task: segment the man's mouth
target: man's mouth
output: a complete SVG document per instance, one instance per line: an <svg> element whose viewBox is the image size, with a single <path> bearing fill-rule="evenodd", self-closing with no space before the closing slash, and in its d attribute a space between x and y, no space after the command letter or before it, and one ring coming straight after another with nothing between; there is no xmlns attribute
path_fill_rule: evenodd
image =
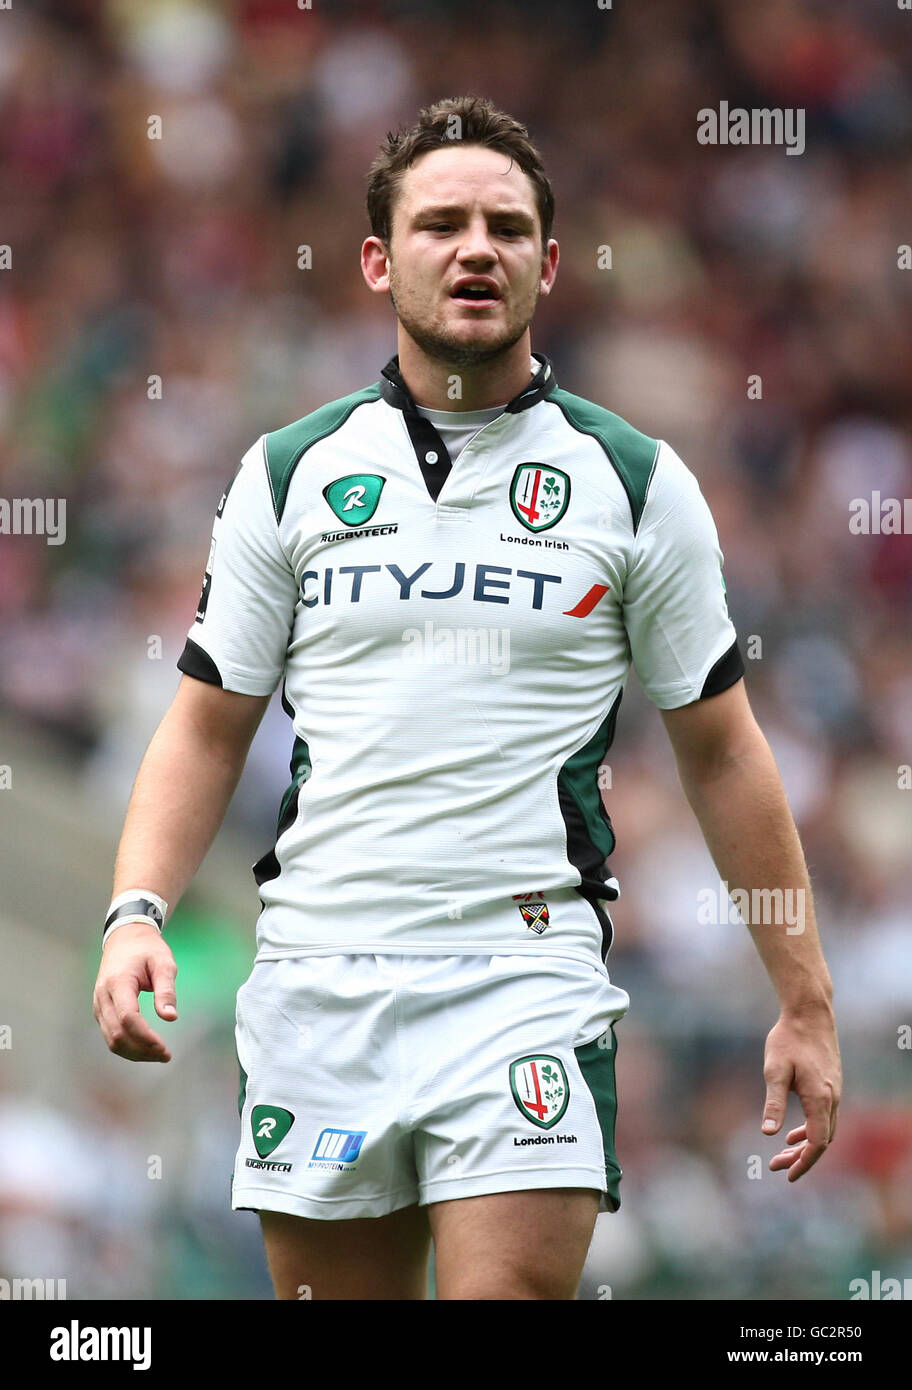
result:
<svg viewBox="0 0 912 1390"><path fill-rule="evenodd" d="M498 289L493 283L482 280L474 281L470 279L466 279L456 285L451 293L451 297L461 304L483 307L489 307L499 302L501 297Z"/></svg>

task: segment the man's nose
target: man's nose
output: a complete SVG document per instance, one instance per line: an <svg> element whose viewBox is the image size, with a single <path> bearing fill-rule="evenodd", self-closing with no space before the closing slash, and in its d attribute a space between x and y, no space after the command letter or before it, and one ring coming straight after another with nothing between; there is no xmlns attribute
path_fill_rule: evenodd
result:
<svg viewBox="0 0 912 1390"><path fill-rule="evenodd" d="M458 254L465 259L492 259L496 258L496 252L486 224L482 219L472 222L467 228L460 240L459 250Z"/></svg>

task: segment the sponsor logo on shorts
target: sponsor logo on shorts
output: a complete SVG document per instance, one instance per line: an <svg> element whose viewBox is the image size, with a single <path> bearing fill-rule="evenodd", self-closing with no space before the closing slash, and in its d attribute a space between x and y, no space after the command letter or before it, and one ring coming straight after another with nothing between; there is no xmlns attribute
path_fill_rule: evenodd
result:
<svg viewBox="0 0 912 1390"><path fill-rule="evenodd" d="M333 1128L324 1128L317 1139L308 1167L341 1171L353 1169L356 1165L367 1131L345 1131Z"/></svg>
<svg viewBox="0 0 912 1390"><path fill-rule="evenodd" d="M556 1057L544 1054L531 1054L512 1061L509 1072L511 1091L518 1109L531 1123L548 1130L561 1119L567 1108L570 1096L569 1080L562 1062Z"/></svg>
<svg viewBox="0 0 912 1390"><path fill-rule="evenodd" d="M251 1115L251 1124L254 1144L260 1159L266 1159L274 1151L289 1132L295 1121L293 1113L280 1106L260 1104L253 1107Z"/></svg>
<svg viewBox="0 0 912 1390"><path fill-rule="evenodd" d="M288 1163L276 1162L251 1158L247 1156L245 1163L247 1167L259 1170L264 1170L272 1172L292 1172L292 1164Z"/></svg>
<svg viewBox="0 0 912 1390"><path fill-rule="evenodd" d="M549 924L549 913L547 904L543 902L535 904L518 904L519 910L528 928L537 934L543 934Z"/></svg>

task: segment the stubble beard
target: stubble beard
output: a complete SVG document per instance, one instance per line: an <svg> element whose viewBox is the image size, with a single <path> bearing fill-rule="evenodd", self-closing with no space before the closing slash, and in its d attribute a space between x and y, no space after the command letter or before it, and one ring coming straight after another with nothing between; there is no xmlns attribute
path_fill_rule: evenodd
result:
<svg viewBox="0 0 912 1390"><path fill-rule="evenodd" d="M519 325L506 328L502 337L493 343L479 344L466 343L446 332L437 330L410 313L396 298L391 275L390 297L393 308L402 326L419 347L430 357L456 367L468 368L490 361L507 353L525 333L531 323L539 295L535 295L527 316L522 316Z"/></svg>

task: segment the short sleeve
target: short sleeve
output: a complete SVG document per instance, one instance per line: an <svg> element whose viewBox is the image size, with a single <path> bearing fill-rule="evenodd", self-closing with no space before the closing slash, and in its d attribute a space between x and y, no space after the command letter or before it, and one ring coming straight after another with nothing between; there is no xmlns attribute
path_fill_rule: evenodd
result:
<svg viewBox="0 0 912 1390"><path fill-rule="evenodd" d="M271 499L264 455L264 436L245 454L216 511L209 554L198 610L177 665L182 672L232 691L252 695L272 694L283 674L297 598L296 577L282 547Z"/></svg>
<svg viewBox="0 0 912 1390"><path fill-rule="evenodd" d="M661 440L654 472L635 538L632 560L624 587L623 614L635 670L649 698L660 708L675 708L720 692L745 674L735 628L729 616L722 572L723 558L713 517L694 475L668 444Z"/></svg>

